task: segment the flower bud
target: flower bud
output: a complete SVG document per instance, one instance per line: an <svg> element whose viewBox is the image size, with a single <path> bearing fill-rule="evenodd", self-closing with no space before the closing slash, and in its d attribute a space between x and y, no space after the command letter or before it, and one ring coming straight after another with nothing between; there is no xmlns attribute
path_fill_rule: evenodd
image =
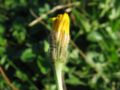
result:
<svg viewBox="0 0 120 90"><path fill-rule="evenodd" d="M51 57L53 61L54 62L58 61L62 62L66 62L67 55L67 51L68 45L70 38L69 31L70 33L70 21L69 17L67 13L63 13L65 14L59 14L57 17L53 18L54 22L53 23L53 30L51 32L51 41L49 42L51 42L50 46L51 44L51 49L50 51Z"/></svg>

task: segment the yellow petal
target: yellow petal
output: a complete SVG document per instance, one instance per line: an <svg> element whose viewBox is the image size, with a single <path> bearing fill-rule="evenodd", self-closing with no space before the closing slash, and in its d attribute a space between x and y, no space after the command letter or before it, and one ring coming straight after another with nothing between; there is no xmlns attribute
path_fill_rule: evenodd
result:
<svg viewBox="0 0 120 90"><path fill-rule="evenodd" d="M55 19L54 17L53 30L60 32L64 32L62 33L66 32L64 33L69 34L70 22L69 15L66 13L62 14L59 14Z"/></svg>

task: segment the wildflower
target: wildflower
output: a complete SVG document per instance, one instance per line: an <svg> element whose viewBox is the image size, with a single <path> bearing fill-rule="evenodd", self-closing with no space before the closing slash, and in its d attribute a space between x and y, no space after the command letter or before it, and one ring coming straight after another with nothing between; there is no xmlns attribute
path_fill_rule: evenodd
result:
<svg viewBox="0 0 120 90"><path fill-rule="evenodd" d="M69 31L70 33L70 21L69 17L67 13L63 13L65 14L59 14L57 17L53 18L54 22L53 23L53 30L51 32L51 42L50 40L51 44L50 42L51 47L50 51L50 55L53 62L52 66L53 65L56 77L57 84L58 88L58 90L63 90L63 86L62 71L64 66L67 60L67 51L68 45L70 38Z"/></svg>

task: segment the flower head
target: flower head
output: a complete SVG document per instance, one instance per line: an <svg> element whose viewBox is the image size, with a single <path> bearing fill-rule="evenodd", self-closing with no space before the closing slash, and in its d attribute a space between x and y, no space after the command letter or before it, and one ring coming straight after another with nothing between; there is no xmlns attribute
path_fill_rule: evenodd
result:
<svg viewBox="0 0 120 90"><path fill-rule="evenodd" d="M52 19L55 20L53 22L53 30L51 32L51 51L52 57L54 61L57 60L61 60L59 61L66 59L67 53L67 49L70 37L69 33L70 31L70 22L69 15L66 13L62 14L60 14L56 17Z"/></svg>

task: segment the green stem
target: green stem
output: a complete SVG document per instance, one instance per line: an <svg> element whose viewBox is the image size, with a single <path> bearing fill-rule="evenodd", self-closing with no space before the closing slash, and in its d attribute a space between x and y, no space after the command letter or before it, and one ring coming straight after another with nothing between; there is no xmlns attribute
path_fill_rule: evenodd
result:
<svg viewBox="0 0 120 90"><path fill-rule="evenodd" d="M56 80L58 88L58 90L63 90L63 84L62 77L62 73L63 63L57 63L56 65L55 63L55 68Z"/></svg>

